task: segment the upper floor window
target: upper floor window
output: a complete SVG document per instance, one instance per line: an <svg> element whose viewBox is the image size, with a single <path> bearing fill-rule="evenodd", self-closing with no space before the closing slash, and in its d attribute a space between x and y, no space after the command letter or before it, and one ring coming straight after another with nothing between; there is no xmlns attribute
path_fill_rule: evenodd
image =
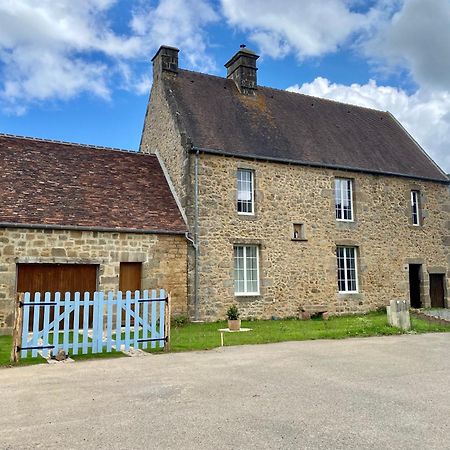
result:
<svg viewBox="0 0 450 450"><path fill-rule="evenodd" d="M234 248L234 275L235 295L259 295L259 247L255 245L236 245Z"/></svg>
<svg viewBox="0 0 450 450"><path fill-rule="evenodd" d="M340 293L358 293L357 265L356 247L337 247L337 256L338 278L338 287Z"/></svg>
<svg viewBox="0 0 450 450"><path fill-rule="evenodd" d="M411 193L411 203L412 223L413 225L418 226L420 225L420 209L419 200L420 192L417 190L412 190Z"/></svg>
<svg viewBox="0 0 450 450"><path fill-rule="evenodd" d="M351 179L337 178L335 180L335 205L336 219L340 221L353 221L353 182Z"/></svg>
<svg viewBox="0 0 450 450"><path fill-rule="evenodd" d="M237 197L237 210L239 214L254 215L254 173L252 170L244 169L238 169L237 174L237 186L238 190Z"/></svg>

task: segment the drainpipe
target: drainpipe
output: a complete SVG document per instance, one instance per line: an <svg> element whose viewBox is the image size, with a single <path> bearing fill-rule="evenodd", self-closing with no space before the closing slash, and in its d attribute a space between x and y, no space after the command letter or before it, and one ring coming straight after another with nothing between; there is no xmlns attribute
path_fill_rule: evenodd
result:
<svg viewBox="0 0 450 450"><path fill-rule="evenodd" d="M194 210L194 237L195 245L194 243L195 256L194 279L194 320L199 322L199 310L198 306L199 300L199 244L199 223L198 225L199 217L199 183L198 176L199 154L198 148L195 155L194 178L194 203L195 201Z"/></svg>

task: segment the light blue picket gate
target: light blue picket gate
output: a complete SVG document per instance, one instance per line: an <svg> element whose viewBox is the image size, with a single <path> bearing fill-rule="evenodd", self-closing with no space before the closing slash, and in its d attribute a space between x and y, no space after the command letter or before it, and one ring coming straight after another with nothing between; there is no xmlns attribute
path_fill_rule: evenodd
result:
<svg viewBox="0 0 450 450"><path fill-rule="evenodd" d="M78 292L61 294L37 293L32 297L29 292L24 293L20 306L23 307L21 344L18 349L22 358L36 357L42 352L42 357L48 357L50 350L54 356L61 350L74 355L81 354L108 352L115 350L129 351L131 347L135 349L147 349L150 343L151 348L164 347L168 340L165 323L168 309L168 297L164 290L145 291L106 293L96 292L92 295L87 292L82 295Z"/></svg>

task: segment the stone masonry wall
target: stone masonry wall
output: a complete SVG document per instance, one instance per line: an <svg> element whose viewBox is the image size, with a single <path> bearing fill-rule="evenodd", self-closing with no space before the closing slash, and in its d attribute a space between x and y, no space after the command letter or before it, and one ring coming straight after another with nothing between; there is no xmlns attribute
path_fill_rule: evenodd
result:
<svg viewBox="0 0 450 450"><path fill-rule="evenodd" d="M98 264L98 287L100 291L118 290L120 262L142 262L142 289L154 289L163 288L171 293L172 301L171 309L173 314L187 314L186 254L187 246L184 236L129 233L120 233L85 231L23 229L10 229L0 228L0 333L10 333L13 320L14 301L16 293L16 265L20 263L75 263Z"/></svg>
<svg viewBox="0 0 450 450"><path fill-rule="evenodd" d="M168 170L170 177L170 182L172 183L182 208L185 209L189 200L190 187L189 177L190 173L189 168L189 155L185 148L187 144L186 136L180 129L180 125L179 121L175 121L174 116L166 99L163 90L163 86L158 75L154 81L152 88L151 94L144 125L140 148L141 153L156 153L163 165ZM177 75L165 73L160 76L175 76Z"/></svg>
<svg viewBox="0 0 450 450"><path fill-rule="evenodd" d="M177 76L172 73L161 73L155 72L150 99L144 125L140 148L142 153L156 153L163 167L167 172L169 183L173 186L175 198L179 200L180 209L185 216L192 236L194 235L194 197L192 184L194 177L194 159L189 153L188 148L190 144L185 133L181 128L181 122L175 119L176 114L172 111L164 92L163 83L164 77ZM188 294L189 314L193 318L194 290L194 281L195 251L190 244L188 250Z"/></svg>
<svg viewBox="0 0 450 450"><path fill-rule="evenodd" d="M224 318L226 310L232 303L237 303L244 317L269 318L273 316L284 317L298 315L301 306L326 305L331 313L365 312L388 304L391 299L409 299L408 263L419 263L423 265L422 301L429 306L428 273L447 273L447 292L450 292L448 278L450 274L450 207L448 187L442 184L397 177L389 177L240 159L202 154L199 171L200 197L200 301L202 318L209 320ZM253 297L236 297L234 293L233 272L233 245L239 243L258 244L260 249L260 295ZM337 284L336 245L354 245L358 248L359 294L339 294ZM239 167L255 170L256 216L239 216L236 211L236 172ZM333 186L335 176L354 179L354 205L355 220L352 224L335 221ZM424 226L416 227L411 225L410 192L413 188L420 190ZM293 224L297 222L304 222L306 241L292 241Z"/></svg>

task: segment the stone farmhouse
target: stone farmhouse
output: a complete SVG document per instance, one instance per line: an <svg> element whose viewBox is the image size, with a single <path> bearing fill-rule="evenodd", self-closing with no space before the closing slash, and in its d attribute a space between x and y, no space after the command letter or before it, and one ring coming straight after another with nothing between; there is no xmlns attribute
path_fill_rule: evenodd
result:
<svg viewBox="0 0 450 450"><path fill-rule="evenodd" d="M238 304L243 316L263 318L297 316L301 310L318 311L326 309L333 314L368 311L387 304L393 299L408 299L414 307L449 306L450 244L450 214L449 179L390 113L260 86L257 82L257 55L243 46L225 65L228 75L224 78L178 68L178 49L162 46L153 59L154 80L144 126L140 149L142 153L156 154L169 175L190 232L188 267L189 313L192 318L211 320L223 318L230 304Z"/></svg>
<svg viewBox="0 0 450 450"><path fill-rule="evenodd" d="M259 86L257 82L257 55L243 47L228 61L226 78L179 69L177 48L162 46L153 59L154 81L144 125L139 153L0 134L0 333L11 333L17 292L109 291L165 288L172 293L172 314L199 320L223 319L228 306L237 303L244 317L262 318L296 316L302 311L328 311L333 314L368 311L387 304L392 299L409 299L413 307L449 306L450 242L450 210L449 179L389 113Z"/></svg>
<svg viewBox="0 0 450 450"><path fill-rule="evenodd" d="M150 289L165 286L172 294L172 309L175 314L186 314L187 283L187 256L186 223L175 201L157 158L153 155L4 135L0 136L0 334L11 333L16 292L84 292Z"/></svg>

